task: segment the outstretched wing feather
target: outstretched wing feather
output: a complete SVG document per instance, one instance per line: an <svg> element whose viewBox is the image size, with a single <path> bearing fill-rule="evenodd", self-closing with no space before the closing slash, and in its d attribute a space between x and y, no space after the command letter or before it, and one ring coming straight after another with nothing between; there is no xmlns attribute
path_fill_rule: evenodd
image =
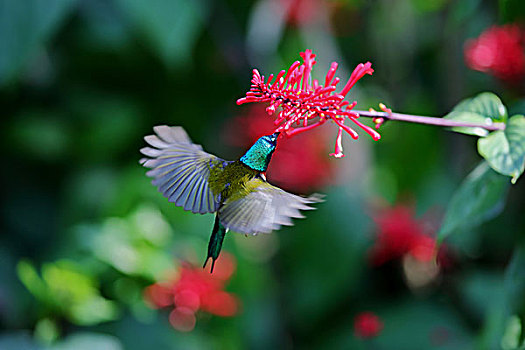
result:
<svg viewBox="0 0 525 350"><path fill-rule="evenodd" d="M152 182L165 197L171 202L195 213L207 213L217 211L219 204L209 187L208 180L211 168L215 166L223 166L224 160L203 151L200 145L193 144L184 129L180 127L171 127L162 125L154 127L155 135L146 136L145 140L151 147L142 148L140 152L149 158L142 158L139 162L150 169L146 174L153 178Z"/></svg>
<svg viewBox="0 0 525 350"><path fill-rule="evenodd" d="M253 178L246 187L254 189L244 197L226 201L223 206L219 209L219 217L223 225L229 229L236 232L255 235L259 233L269 233L273 230L277 230L283 225L289 226L293 225L291 218L304 218L299 210L308 210L315 209L308 204L310 204L322 201L320 196L303 197L292 194L274 186L259 178Z"/></svg>

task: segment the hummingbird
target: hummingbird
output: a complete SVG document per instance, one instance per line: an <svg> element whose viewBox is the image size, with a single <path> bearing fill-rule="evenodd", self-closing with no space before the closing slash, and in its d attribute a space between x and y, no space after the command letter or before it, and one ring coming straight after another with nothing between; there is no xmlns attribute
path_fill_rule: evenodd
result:
<svg viewBox="0 0 525 350"><path fill-rule="evenodd" d="M299 196L285 191L267 182L265 174L277 144L279 132L260 137L239 160L228 161L206 152L199 145L192 143L185 130L178 126L159 125L153 128L156 135L147 135L144 139L151 147L144 147L139 151L147 157L140 160L142 165L150 169L146 176L153 177L152 184L157 187L158 191L171 202L185 210L200 214L215 213L215 219L203 268L212 259L211 272L220 253L225 235L229 230L247 235L255 235L279 229L281 225L292 226L292 218L305 218L299 211L315 209L308 205L322 201L321 196L316 194L308 197Z"/></svg>

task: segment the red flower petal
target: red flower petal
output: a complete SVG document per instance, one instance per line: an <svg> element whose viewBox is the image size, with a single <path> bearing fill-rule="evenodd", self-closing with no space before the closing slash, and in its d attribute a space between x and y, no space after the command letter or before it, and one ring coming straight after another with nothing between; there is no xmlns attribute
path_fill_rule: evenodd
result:
<svg viewBox="0 0 525 350"><path fill-rule="evenodd" d="M173 328L182 332L187 332L191 331L195 328L196 320L193 310L183 307L177 307L170 313L169 318L170 323Z"/></svg>
<svg viewBox="0 0 525 350"><path fill-rule="evenodd" d="M157 283L152 285L145 288L144 293L144 297L147 302L153 307L158 308L169 306L173 304L173 293L172 289L168 286L162 285Z"/></svg>
<svg viewBox="0 0 525 350"><path fill-rule="evenodd" d="M378 316L371 312L362 312L355 317L354 322L354 333L356 337L363 338L371 338L376 336L380 333L383 328L383 324Z"/></svg>
<svg viewBox="0 0 525 350"><path fill-rule="evenodd" d="M525 76L525 31L517 25L511 24L501 26L493 26L484 31L478 38L466 41L464 52L465 62L471 69L489 73L502 80L512 83L516 83L523 80Z"/></svg>
<svg viewBox="0 0 525 350"><path fill-rule="evenodd" d="M216 262L214 269L213 274L209 274L213 277L211 278L221 281L225 281L230 279L236 269L236 265L235 261L231 255L225 252L223 252L219 257ZM210 273L211 265L212 264L208 264L210 267L206 267L205 272Z"/></svg>
<svg viewBox="0 0 525 350"><path fill-rule="evenodd" d="M410 251L410 253L413 257L422 262L430 262L435 258L436 254L436 243L435 239L425 235L421 235L414 240L413 246Z"/></svg>
<svg viewBox="0 0 525 350"><path fill-rule="evenodd" d="M200 298L198 294L194 291L190 289L183 289L175 294L173 300L176 307L185 307L194 311L198 310L200 306Z"/></svg>
<svg viewBox="0 0 525 350"><path fill-rule="evenodd" d="M232 295L226 292L222 291L217 291L217 292L206 295L203 298L203 302L202 309L212 314L225 317L232 316L236 314L238 310L238 302L236 298Z"/></svg>

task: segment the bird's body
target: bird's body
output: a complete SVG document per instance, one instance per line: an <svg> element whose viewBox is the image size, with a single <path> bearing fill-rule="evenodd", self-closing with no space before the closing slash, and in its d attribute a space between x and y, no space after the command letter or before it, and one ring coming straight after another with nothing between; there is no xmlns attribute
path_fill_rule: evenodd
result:
<svg viewBox="0 0 525 350"><path fill-rule="evenodd" d="M258 171L252 169L248 167L240 161L233 161L228 163L223 167L214 167L210 169L210 173L209 180L210 188L213 194L222 198L229 198L233 196L243 196L245 185L251 181L254 177L258 175Z"/></svg>
<svg viewBox="0 0 525 350"><path fill-rule="evenodd" d="M307 204L321 201L318 196L302 197L287 192L268 183L264 175L276 146L278 133L261 137L238 161L226 161L203 151L201 146L192 143L182 127L171 127L163 125L154 128L156 135L145 136L145 140L152 146L141 149L142 153L150 158L140 160L145 167L152 168L146 175L154 178L152 182L169 201L194 213L216 213L214 225L208 248L208 254L205 263L212 257L212 267L219 255L225 234L230 230L249 235L255 235L259 233L268 233L284 225L292 225L291 218L301 218L300 210L314 209Z"/></svg>

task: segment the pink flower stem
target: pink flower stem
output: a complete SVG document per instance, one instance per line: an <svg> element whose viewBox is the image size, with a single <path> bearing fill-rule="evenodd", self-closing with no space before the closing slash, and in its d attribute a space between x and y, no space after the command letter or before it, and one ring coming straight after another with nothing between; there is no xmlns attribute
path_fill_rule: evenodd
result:
<svg viewBox="0 0 525 350"><path fill-rule="evenodd" d="M353 110L363 117L382 118L386 120L392 120L431 125L450 127L477 127L492 131L505 129L505 123L480 124L478 123L470 123L442 118L434 117L429 117L405 114L397 113L390 113L374 111L361 111Z"/></svg>

